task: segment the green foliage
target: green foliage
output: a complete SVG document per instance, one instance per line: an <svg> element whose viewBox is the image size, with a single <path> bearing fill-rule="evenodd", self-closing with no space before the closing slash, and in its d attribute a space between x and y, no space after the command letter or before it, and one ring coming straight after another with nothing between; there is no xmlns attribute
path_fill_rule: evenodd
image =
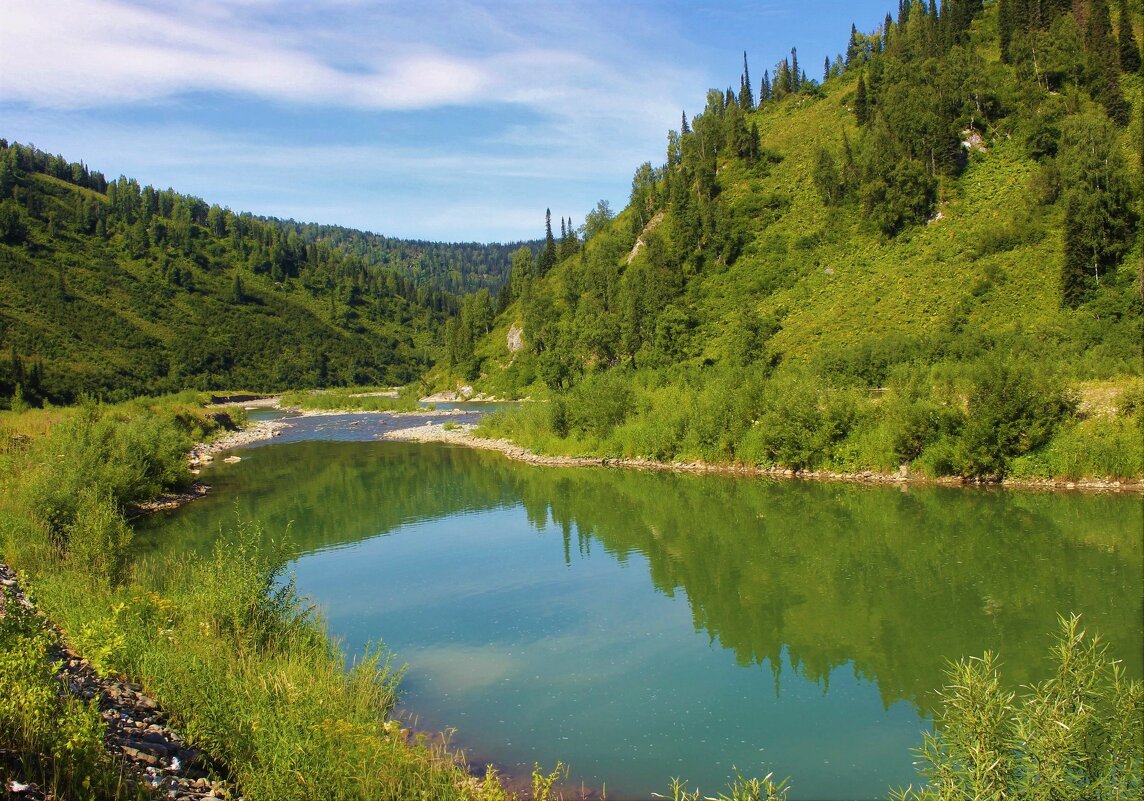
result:
<svg viewBox="0 0 1144 801"><path fill-rule="evenodd" d="M591 236L581 252L531 282L500 328L520 322L535 365L508 354L494 337L473 346L482 359L481 387L521 386L507 371L541 376L546 387L566 394L562 405L506 424L524 444L556 452L745 462L792 469L893 470L906 463L914 473L974 477L1097 469L1093 475L1142 475L1131 467L1134 448L1112 455L1134 424L1122 414L1080 420L1074 413L1064 388L1092 378L1126 381L1140 372L1139 345L1144 326L1135 265L1139 165L1124 158L1140 135L1110 122L1093 78L1093 33L1061 2L1015 3L954 2L933 15L925 4L903 4L901 19L868 36L852 30L847 69L816 92L798 82L789 58L766 75L756 110L722 90L709 90L703 111L669 134L666 169L640 168L633 183L633 206ZM620 367L633 391L632 411L602 439L575 425L577 385ZM1007 406L983 376L991 353L1009 353L1017 374L1036 374L1012 387L1030 406ZM748 400L725 376L759 376ZM757 125L759 153L742 152L735 142ZM1139 82L1125 78L1127 100L1139 104ZM914 389L894 385L899 370L913 374ZM855 125L857 95L864 97L864 121ZM805 375L805 387L787 383L793 373Z"/></svg>
<svg viewBox="0 0 1144 801"><path fill-rule="evenodd" d="M790 788L788 778L775 782L771 773L761 779L753 778L747 779L739 775L732 784L729 795L721 793L712 801L785 801ZM687 789L687 783L675 777L669 787L670 795L662 796L673 801L702 801L711 797L703 795L698 788L692 792Z"/></svg>
<svg viewBox="0 0 1144 801"><path fill-rule="evenodd" d="M1049 440L1056 426L1075 409L1075 399L1069 396L1053 376L1024 363L994 354L984 358L975 368L969 393L966 421L962 429L958 447L958 455L961 475L977 477L1004 475L1012 458L1039 447Z"/></svg>
<svg viewBox="0 0 1144 801"><path fill-rule="evenodd" d="M991 653L952 664L935 719L935 732L927 735L919 754L927 784L919 790L900 791L895 798L934 801L998 798L1027 799L1118 799L1138 796L1144 783L1142 764L1144 754L1144 688L1139 681L1128 681L1119 665L1108 657L1106 648L1096 636L1087 636L1078 616L1061 619L1061 632L1052 653L1056 671L1053 677L1030 687L1019 696L1003 688L996 658Z"/></svg>
<svg viewBox="0 0 1144 801"><path fill-rule="evenodd" d="M1062 300L1069 308L1079 305L1100 281L1102 275L1116 264L1135 238L1135 216L1125 162L1119 147L1117 130L1107 120L1093 115L1070 117L1063 126L1059 161L1066 206L1064 259L1062 269Z"/></svg>
<svg viewBox="0 0 1144 801"><path fill-rule="evenodd" d="M28 365L40 364L39 385L33 386L7 366L0 366L0 399L7 400L19 383L28 402L72 402L85 393L112 399L184 389L239 387L253 390L378 383L405 383L427 366L442 318L460 304L437 285L419 285L390 262L362 257L343 239L323 239L309 228L259 219L123 178L110 182L78 165L22 145L3 143L0 154L11 196L0 199L0 311L7 323L0 333L4 346ZM304 229L318 238L310 242L297 232ZM464 248L450 258L469 258Z"/></svg>
<svg viewBox="0 0 1144 801"><path fill-rule="evenodd" d="M94 555L100 541L126 548L129 540L114 518L131 504L157 495L187 481L186 455L191 445L185 423L167 414L143 410L133 414L92 404L82 407L79 412L55 427L49 436L34 445L36 460L29 465L19 490L25 508L64 549L73 535L85 542L84 553ZM120 556L109 556L108 567L119 563Z"/></svg>
<svg viewBox="0 0 1144 801"><path fill-rule="evenodd" d="M348 668L313 610L299 598L283 573L289 551L241 521L205 556L186 555L140 562L120 513L124 503L158 491L170 467L155 459L162 431L187 431L185 398L108 408L91 406L62 415L43 432L29 413L17 422L36 439L15 452L4 454L0 503L0 552L7 563L19 565L36 589L37 602L70 641L102 670L128 674L160 701L187 738L219 759L249 799L505 799L502 789L469 778L446 749L422 735L411 736L393 716L399 672L379 647ZM60 797L83 799L131 797L105 753L99 709L60 698L47 652L51 639L23 609L9 603L0 618L0 778L34 779ZM207 417L199 415L196 430L210 427ZM185 441L176 458L185 465Z"/></svg>
<svg viewBox="0 0 1144 801"><path fill-rule="evenodd" d="M61 694L51 653L53 637L42 621L12 597L0 591L0 710L0 783L7 789L10 781L34 783L53 797L81 799L114 799L137 798L139 794L129 790L116 766L112 763L103 745L104 729L98 707Z"/></svg>
<svg viewBox="0 0 1144 801"><path fill-rule="evenodd" d="M363 387L284 393L280 404L285 407L307 410L340 411L410 411L418 408L418 401L423 387L418 383L414 383L395 391L386 389Z"/></svg>

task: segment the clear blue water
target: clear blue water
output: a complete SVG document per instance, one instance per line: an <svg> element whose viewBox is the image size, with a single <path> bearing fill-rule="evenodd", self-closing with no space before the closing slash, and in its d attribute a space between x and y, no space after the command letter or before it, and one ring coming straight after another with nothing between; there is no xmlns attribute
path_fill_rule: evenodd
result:
<svg viewBox="0 0 1144 801"><path fill-rule="evenodd" d="M791 776L793 799L875 798L916 780L912 753L928 725L947 659L999 650L1012 686L1042 678L1057 613L1077 611L1109 640L1132 674L1141 675L1144 512L1140 498L925 488L892 488L608 470L535 468L464 448L374 441L386 428L423 422L372 415L304 418L271 445L242 449L240 464L217 464L204 478L216 488L209 497L153 521L140 538L158 548L203 548L237 517L259 520L269 537L288 529L300 552L292 567L301 590L317 601L350 656L381 640L406 665L401 708L425 730L451 728L476 765L490 760L517 777L562 760L571 767L570 785L606 790L609 799L646 798L680 776L710 795L724 791L735 774Z"/></svg>

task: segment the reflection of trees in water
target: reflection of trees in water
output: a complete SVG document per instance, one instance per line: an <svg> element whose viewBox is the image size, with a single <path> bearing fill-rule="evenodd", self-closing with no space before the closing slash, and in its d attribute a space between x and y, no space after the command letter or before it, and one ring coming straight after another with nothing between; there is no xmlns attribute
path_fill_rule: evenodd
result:
<svg viewBox="0 0 1144 801"><path fill-rule="evenodd" d="M1134 498L919 488L904 492L894 488L593 469L536 468L511 462L497 454L419 445L310 442L251 451L251 463L218 475L227 488L170 521L178 542L204 544L238 516L259 519L268 533L279 532L292 520L292 537L302 552L356 542L408 524L521 503L532 525L560 530L565 561L589 554L594 540L622 562L635 552L646 557L654 587L667 594L685 591L696 627L733 652L738 663L781 665L783 647L800 673L823 684L836 667L852 662L855 672L878 683L885 704L906 698L926 713L932 689L942 683L945 660L992 649L1001 653L1007 678L1023 684L1045 673L1044 656L1057 613L1083 612L1087 625L1110 639L1132 675L1141 675L1142 565L1139 500Z"/></svg>

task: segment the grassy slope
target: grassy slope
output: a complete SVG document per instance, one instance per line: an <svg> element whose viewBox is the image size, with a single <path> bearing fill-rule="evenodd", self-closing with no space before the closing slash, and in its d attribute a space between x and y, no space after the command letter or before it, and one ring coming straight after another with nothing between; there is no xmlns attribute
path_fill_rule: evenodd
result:
<svg viewBox="0 0 1144 801"><path fill-rule="evenodd" d="M75 231L66 221L52 233L44 221L50 213L68 221L78 198L93 197L106 204L105 196L42 174L30 174L23 180L45 202L42 215L27 215L28 237L21 245L0 244L0 336L5 352L12 348L27 359L42 358L48 385L64 396L82 391L122 393L240 384L259 389L315 384L318 353L328 355L331 380L392 382L410 379L415 357L426 352L424 310L396 296L390 298L390 316L372 319L365 303L347 310L342 302L332 320L329 300L291 284L275 285L269 277L252 273L224 239L212 239L200 228L195 258L153 247L142 259L128 257L121 232L105 240ZM162 273L159 263L163 260L193 272L194 290L174 286ZM232 298L236 269L244 282L245 301L237 304ZM361 377L354 373L362 362L370 366ZM284 353L291 366L282 367ZM61 272L65 289L59 289Z"/></svg>
<svg viewBox="0 0 1144 801"><path fill-rule="evenodd" d="M941 180L937 219L887 239L866 225L858 204L826 207L811 180L814 157L820 145L840 154L843 129L856 148L861 136L849 107L858 77L849 74L826 83L822 97L791 97L748 115L759 127L763 145L783 158L763 172L732 158L719 161L719 180L723 201L748 224L749 236L743 252L732 265L710 264L689 282L682 300L695 323L686 365L722 364L733 350L741 308L750 307L782 324L767 346L788 368L803 364L829 378L836 364L854 364L873 350L914 349L906 360L944 366L965 387L970 364L989 349L1010 354L1062 377L1081 398L1082 415L1061 426L1059 438L1070 449L1117 452L1139 427L1112 414L1083 415L1086 400L1139 391L1144 317L1141 310L1142 242L1138 239L1115 272L1104 277L1096 299L1075 310L1061 309L1060 297L1063 203L1038 203L1036 186L1042 167L1025 153L1017 109L987 134L985 151L973 150L961 175ZM537 380L526 386L503 369L514 361L504 342L508 326L524 319L518 302L509 308L478 348L486 374L477 389L544 396L549 391ZM574 436L558 439L542 433L543 420L498 429L498 433L556 452L636 455L627 444ZM1142 76L1124 76L1121 85L1135 112L1121 139L1132 181L1141 184L1141 160L1133 148L1139 137ZM1049 461L1035 457L1015 471L1025 476L1086 475L1097 467L1060 454ZM976 48L991 69L998 68L991 13L975 23ZM560 314L569 314L563 288L579 259L566 260L545 278ZM1141 475L1137 448L1131 447L1105 475ZM836 467L886 469L896 461L883 449L882 455ZM611 223L617 233L630 227L627 211ZM786 204L777 215L765 207L776 196ZM673 225L670 210L658 229L670 235ZM656 403L637 400L636 408L656 414Z"/></svg>

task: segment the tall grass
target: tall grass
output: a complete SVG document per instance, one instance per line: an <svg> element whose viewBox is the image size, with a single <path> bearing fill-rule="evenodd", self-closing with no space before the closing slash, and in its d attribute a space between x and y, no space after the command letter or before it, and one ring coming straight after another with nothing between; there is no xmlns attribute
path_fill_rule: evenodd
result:
<svg viewBox="0 0 1144 801"><path fill-rule="evenodd" d="M1144 756L1144 686L1138 681L1128 681L1099 638L1086 633L1077 616L1061 619L1060 632L1051 653L1056 669L1055 676L1018 694L1003 689L998 658L988 652L979 658L961 660L951 666L932 734L927 734L920 752L920 771L928 782L917 790L910 788L895 794L898 801L951 801L968 798L1006 798L1024 801L1039 799L1138 799L1144 789L1141 773Z"/></svg>
<svg viewBox="0 0 1144 801"><path fill-rule="evenodd" d="M388 390L380 390L368 388L338 388L309 392L292 392L284 394L281 402L284 406L313 411L410 411L417 410L420 387L417 383L399 389L395 394L390 394Z"/></svg>
<svg viewBox="0 0 1144 801"><path fill-rule="evenodd" d="M153 408L142 405L105 407L89 404L38 437L17 455L19 466L4 473L0 511L0 558L19 567L38 604L99 670L132 676L162 703L186 737L218 758L249 799L479 798L484 784L468 775L444 748L408 731L392 716L399 674L380 647L347 669L345 654L332 644L321 621L281 573L290 551L272 545L257 527L237 525L208 558L187 557L156 564L133 559L130 529L122 516L128 505L184 482L191 427L173 406ZM18 615L5 615L3 658L4 745L66 791L64 797L85 798L82 786L112 786L120 779L102 753L102 726L96 711L59 701L44 654L46 636L27 632ZM63 721L64 747L58 747L45 722Z"/></svg>
<svg viewBox="0 0 1144 801"><path fill-rule="evenodd" d="M43 622L13 598L6 597L0 609L0 785L7 789L11 780L35 784L51 797L78 799L122 799L146 797L142 791L128 786L122 773L112 762L103 746L103 725L97 705L60 694L51 654L54 638Z"/></svg>
<svg viewBox="0 0 1144 801"><path fill-rule="evenodd" d="M510 439L542 453L752 465L757 467L846 472L894 472L904 464L923 476L1138 479L1144 475L1141 438L1144 403L1136 403L1130 389L1114 412L1098 418L1086 418L1060 375L1012 355L989 351L969 363L943 362L932 365L900 364L888 369L885 387L872 389L840 373L823 374L821 366L793 364L774 371L728 366L641 369L616 368L590 375L567 391L551 393L549 401L489 415L481 424L482 434Z"/></svg>

